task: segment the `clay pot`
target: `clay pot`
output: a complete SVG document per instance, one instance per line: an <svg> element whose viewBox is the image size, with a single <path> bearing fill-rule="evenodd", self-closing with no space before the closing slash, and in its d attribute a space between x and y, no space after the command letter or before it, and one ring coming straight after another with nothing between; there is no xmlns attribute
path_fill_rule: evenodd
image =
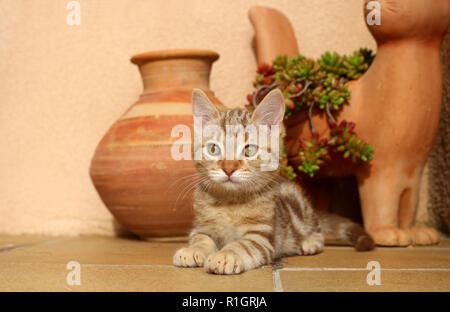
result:
<svg viewBox="0 0 450 312"><path fill-rule="evenodd" d="M172 145L179 137L171 138L172 127L180 124L192 127L193 122L191 100L192 88L199 88L206 92L210 99L217 104L221 105L209 88L209 80L212 63L220 57L216 52L203 50L167 50L145 53L134 56L131 61L138 66L142 77L144 90L139 99L109 129L97 147L91 163L90 174L93 182L102 200L120 224L130 231L142 237L159 236L172 236L185 235L190 228L193 216L191 199L192 191L190 183L192 179L182 179L196 172L192 160L174 160L171 156ZM186 138L183 148L190 148L191 142L190 138Z"/></svg>
<svg viewBox="0 0 450 312"><path fill-rule="evenodd" d="M377 55L369 70L359 79L350 83L351 98L349 105L344 106L336 116L338 120L355 121L358 135L373 146L375 153L372 162L356 165L338 158L321 169L317 178L329 178L353 176L357 179L365 228L379 245L404 246L411 244L431 244L439 242L439 234L432 228L413 227L420 190L420 182L424 167L436 135L441 107L442 85L440 66L440 44L450 21L450 1L438 0L431 2L427 0L381 0L381 25L368 26L378 45ZM254 7L249 12L256 34L258 64L271 63L277 55L297 56L298 52L296 40L292 30L285 31L289 23L283 14L270 8ZM311 140L311 133L306 114L299 114L285 123L287 129L286 144L290 163L296 167L300 164L298 156L299 138ZM330 132L325 114L317 109L312 118L320 137L328 137ZM324 198L324 190L317 190L316 195ZM328 205L327 201L316 199L323 207ZM273 45L274 40L283 41L284 45Z"/></svg>

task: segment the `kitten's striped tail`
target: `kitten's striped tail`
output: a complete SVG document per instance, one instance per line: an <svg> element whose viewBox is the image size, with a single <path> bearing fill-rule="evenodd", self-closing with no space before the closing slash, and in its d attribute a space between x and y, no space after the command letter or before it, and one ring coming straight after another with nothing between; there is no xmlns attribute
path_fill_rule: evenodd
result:
<svg viewBox="0 0 450 312"><path fill-rule="evenodd" d="M331 214L321 213L319 216L319 223L322 230L325 235L330 235L339 239L353 244L357 251L369 251L375 249L375 244L373 240L370 235L366 232L362 226L347 219L342 217L335 214Z"/></svg>

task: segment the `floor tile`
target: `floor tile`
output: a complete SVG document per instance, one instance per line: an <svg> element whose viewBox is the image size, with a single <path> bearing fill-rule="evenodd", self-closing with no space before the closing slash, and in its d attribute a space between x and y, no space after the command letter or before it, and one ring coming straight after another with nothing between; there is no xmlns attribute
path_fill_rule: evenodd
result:
<svg viewBox="0 0 450 312"><path fill-rule="evenodd" d="M220 292L241 291L272 291L272 270L267 268L250 271L240 275L222 276L208 274L200 268L194 269L182 269L169 266L135 265L81 265L80 274L80 285L68 285L66 279L70 272L65 265L46 263L42 264L15 263L11 264L0 264L0 275L3 279L0 283L0 291L216 291Z"/></svg>
<svg viewBox="0 0 450 312"><path fill-rule="evenodd" d="M345 247L325 247L325 251L320 254L312 256L299 256L283 258L281 261L284 267L314 267L337 268L341 267L346 268L366 268L368 261L378 261L382 268L450 268L450 246L443 245L439 247L424 248L420 247L414 248L386 248L378 247L376 250L367 252L356 252L353 248Z"/></svg>
<svg viewBox="0 0 450 312"><path fill-rule="evenodd" d="M369 271L280 271L281 283L284 291L367 291L446 291L450 291L450 271L380 271L381 285L368 286L366 279Z"/></svg>
<svg viewBox="0 0 450 312"><path fill-rule="evenodd" d="M19 247L26 246L47 241L51 241L55 239L55 237L44 236L28 235L0 235L0 252L5 250Z"/></svg>
<svg viewBox="0 0 450 312"><path fill-rule="evenodd" d="M186 244L178 241L170 243L142 241L133 239L129 239L109 237L81 237L75 238L62 239L51 244L43 244L31 246L26 248L14 249L5 253L0 253L0 263L60 263L65 264L72 260L77 261L82 264L140 264L171 265L173 255L177 249Z"/></svg>
<svg viewBox="0 0 450 312"><path fill-rule="evenodd" d="M0 291L192 291L274 291L272 268L267 267L232 276L219 276L207 274L201 269L187 269L172 267L172 258L175 251L186 244L186 238L156 239L145 241L128 238L102 237L91 236L71 238L59 238L32 236L8 236L0 235ZM406 248L379 248L371 252L356 252L350 247L334 245L326 247L324 252L315 256L299 257L290 257L282 259L279 272L279 283L285 291L389 291L397 290L414 291L450 291L450 242L445 242L437 246ZM379 261L381 268L382 286L368 286L365 280L369 271L365 269L369 261ZM69 261L77 261L81 266L81 285L69 286L66 281L67 274L71 271L65 267Z"/></svg>

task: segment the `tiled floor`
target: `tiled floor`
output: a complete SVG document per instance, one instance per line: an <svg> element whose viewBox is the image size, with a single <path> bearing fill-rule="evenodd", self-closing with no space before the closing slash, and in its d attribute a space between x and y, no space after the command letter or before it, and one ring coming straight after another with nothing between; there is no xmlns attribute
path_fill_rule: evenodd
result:
<svg viewBox="0 0 450 312"><path fill-rule="evenodd" d="M0 291L450 291L450 242L443 242L438 246L407 248L378 248L374 252L357 253L351 247L337 246L327 246L324 252L315 256L286 258L272 266L268 266L239 275L229 276L221 276L206 274L201 268L193 269L176 268L172 266L172 257L175 250L184 244L183 240L174 240L170 242L152 241L139 241L134 239L99 237L53 238L34 236L4 236L0 237ZM368 261L377 261L380 265L381 285L368 286L367 277L370 272L367 268ZM80 263L80 270L67 266L72 260ZM80 285L69 284L77 275L80 279Z"/></svg>

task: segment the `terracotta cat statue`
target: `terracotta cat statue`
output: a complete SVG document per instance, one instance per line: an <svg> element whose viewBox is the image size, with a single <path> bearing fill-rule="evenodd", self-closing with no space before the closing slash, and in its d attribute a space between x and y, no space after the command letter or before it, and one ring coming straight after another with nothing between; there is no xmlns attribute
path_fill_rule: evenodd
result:
<svg viewBox="0 0 450 312"><path fill-rule="evenodd" d="M193 117L201 121L201 126L196 126L196 136L201 135L201 143L194 143L194 159L199 178L198 186L194 194L194 220L188 247L178 249L173 258L174 265L181 267L204 267L207 272L217 274L236 274L268 264L280 257L296 255L313 255L322 251L324 244L324 234L331 235L354 244L357 251L365 251L374 249L374 242L361 226L337 215L323 214L318 215L309 202L300 192L294 183L280 176L278 162L275 167L270 166L274 160L278 161L282 156L284 131L283 122L285 105L281 91L274 90L268 94L254 112L241 108L226 110L218 109L201 90L195 89L193 93Z"/></svg>
<svg viewBox="0 0 450 312"><path fill-rule="evenodd" d="M364 226L374 239L377 245L388 246L429 245L439 243L439 233L431 227L417 226L415 220L419 199L422 175L438 129L442 95L442 83L440 57L440 48L443 36L446 32L450 21L450 0L382 0L374 1L364 0L364 19L377 11L381 21L367 26L378 45L376 56L368 71L358 80L350 82L349 88L351 92L350 105L345 105L336 117L356 123L358 136L372 145L375 152L374 158L370 163L358 164L345 164L339 160L320 171L316 182L325 181L324 187L315 189L315 207L322 206L324 211L328 208L329 192L326 179L354 176L357 180ZM278 55L297 56L299 52L294 32L287 18L280 11L265 7L253 7L248 14L256 32L256 53L259 65L272 62ZM300 139L310 140L311 132L307 115L298 115L286 119L286 148L290 164L296 167L301 164L298 155ZM328 137L330 131L325 113L315 111L312 118L320 137Z"/></svg>

